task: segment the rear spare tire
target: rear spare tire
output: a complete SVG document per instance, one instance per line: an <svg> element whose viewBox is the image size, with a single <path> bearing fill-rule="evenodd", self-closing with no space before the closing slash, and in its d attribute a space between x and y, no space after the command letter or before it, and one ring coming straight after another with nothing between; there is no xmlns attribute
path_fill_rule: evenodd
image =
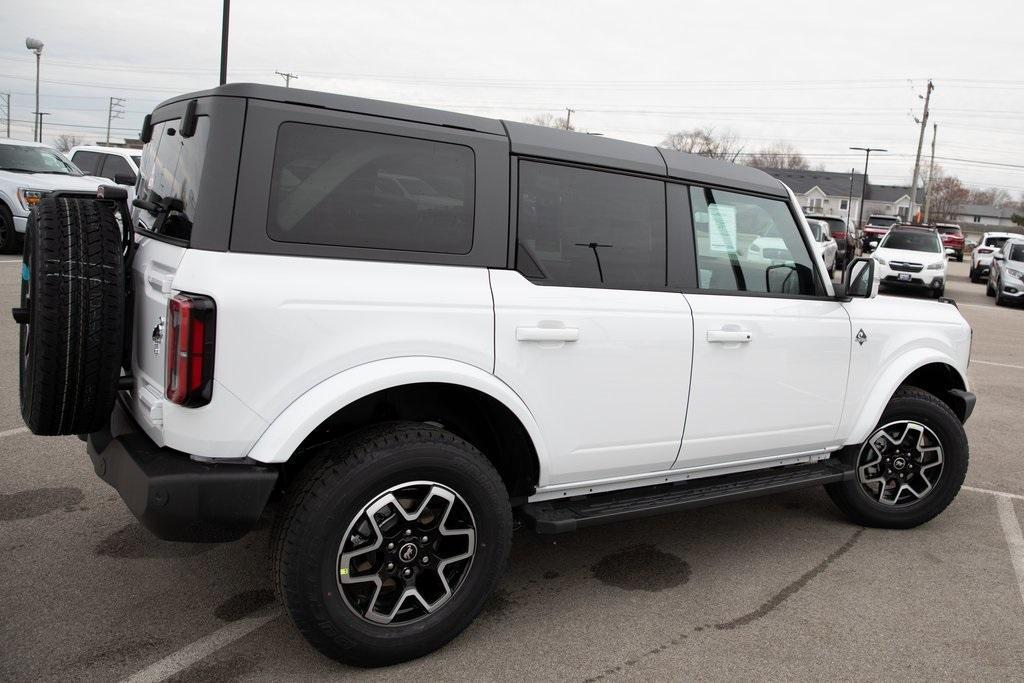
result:
<svg viewBox="0 0 1024 683"><path fill-rule="evenodd" d="M108 420L116 395L123 350L125 291L121 234L112 206L94 199L44 198L31 213L27 227L23 259L20 307L14 312L20 327L20 401L23 420L32 432L39 435L83 434L101 429Z"/></svg>

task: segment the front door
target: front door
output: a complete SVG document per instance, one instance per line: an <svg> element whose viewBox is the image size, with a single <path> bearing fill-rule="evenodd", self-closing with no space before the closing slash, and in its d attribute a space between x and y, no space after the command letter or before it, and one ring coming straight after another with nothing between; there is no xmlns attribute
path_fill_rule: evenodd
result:
<svg viewBox="0 0 1024 683"><path fill-rule="evenodd" d="M519 394L534 415L544 436L549 462L542 464L543 486L618 477L669 469L677 456L687 407L693 333L690 309L683 296L666 288L666 249L665 186L661 181L569 166L523 161L519 162L517 269L490 271L495 308L495 374Z"/></svg>
<svg viewBox="0 0 1024 683"><path fill-rule="evenodd" d="M841 303L827 296L808 243L785 200L693 187L690 191L698 269L698 288L685 294L695 318L693 372L687 420L677 468L705 467L810 453L833 445L845 395L852 339L850 320Z"/></svg>

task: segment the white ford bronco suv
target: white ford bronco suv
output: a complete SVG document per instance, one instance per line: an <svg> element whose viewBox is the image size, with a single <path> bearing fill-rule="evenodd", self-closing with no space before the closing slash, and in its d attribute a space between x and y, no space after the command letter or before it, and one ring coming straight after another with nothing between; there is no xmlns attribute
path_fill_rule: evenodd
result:
<svg viewBox="0 0 1024 683"><path fill-rule="evenodd" d="M164 540L236 540L273 512L273 573L279 597L302 635L328 656L366 666L416 658L446 643L475 619L502 575L509 556L514 516L543 534L821 484L855 524L897 528L917 526L940 513L954 498L967 474L968 446L963 425L976 403L966 384L972 332L952 302L879 297L872 259L853 260L841 285L828 279L796 199L782 183L755 169L606 138L428 109L263 85L234 84L169 99L147 116L137 197L129 209L125 187L105 186L94 197L48 196L35 208L28 230L19 308L22 414L35 434L80 434L98 475L115 488L141 523Z"/></svg>

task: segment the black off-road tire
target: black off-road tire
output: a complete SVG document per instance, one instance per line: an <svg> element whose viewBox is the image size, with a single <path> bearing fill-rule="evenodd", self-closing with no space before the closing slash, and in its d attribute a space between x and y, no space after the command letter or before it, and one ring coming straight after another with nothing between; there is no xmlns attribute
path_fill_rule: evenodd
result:
<svg viewBox="0 0 1024 683"><path fill-rule="evenodd" d="M993 279L990 270L990 274L986 282L986 295L989 297L995 297L995 289L993 286Z"/></svg>
<svg viewBox="0 0 1024 683"><path fill-rule="evenodd" d="M296 627L311 644L327 656L357 666L381 666L413 659L441 647L467 627L479 613L506 569L511 542L512 516L507 491L497 471L477 449L452 433L423 423L396 422L377 425L317 448L298 477L290 484L274 527L272 555L275 589ZM373 625L355 613L339 594L337 579L339 549L350 523L370 501L391 487L412 481L430 481L445 485L464 498L474 518L476 529L476 552L460 587L434 612L407 624Z"/></svg>
<svg viewBox="0 0 1024 683"><path fill-rule="evenodd" d="M29 218L23 259L20 307L27 317L20 330L20 400L22 416L29 429L37 435L83 434L101 429L107 422L115 400L122 358L125 299L121 233L111 206L90 199L44 198L35 208Z"/></svg>
<svg viewBox="0 0 1024 683"><path fill-rule="evenodd" d="M969 275L970 282L975 284L980 283L980 278L977 273L977 271L973 266L970 270Z"/></svg>
<svg viewBox="0 0 1024 683"><path fill-rule="evenodd" d="M944 466L933 491L919 501L899 507L885 505L874 500L866 494L857 478L825 486L832 500L853 523L869 527L903 529L915 527L933 519L949 505L958 493L965 479L969 460L969 447L963 425L947 404L932 394L921 389L907 386L899 389L892 398L883 413L876 428L898 420L912 420L923 424L934 432L942 443ZM851 455L855 465L860 447Z"/></svg>
<svg viewBox="0 0 1024 683"><path fill-rule="evenodd" d="M0 254L7 254L16 253L21 249L22 241L21 235L16 231L12 214L9 208L2 202L0 202Z"/></svg>

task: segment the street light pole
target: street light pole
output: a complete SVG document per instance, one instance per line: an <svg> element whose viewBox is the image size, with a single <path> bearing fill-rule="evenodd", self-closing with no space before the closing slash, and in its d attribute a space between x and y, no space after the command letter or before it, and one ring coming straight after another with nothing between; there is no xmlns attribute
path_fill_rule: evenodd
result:
<svg viewBox="0 0 1024 683"><path fill-rule="evenodd" d="M38 139L37 141L41 143L43 140L43 116L50 115L50 112L37 112L38 130Z"/></svg>
<svg viewBox="0 0 1024 683"><path fill-rule="evenodd" d="M228 34L229 32L229 18L230 0L224 0L223 3L221 48L219 84L226 85L227 73Z"/></svg>
<svg viewBox="0 0 1024 683"><path fill-rule="evenodd" d="M26 38L26 48L34 52L36 56L36 71L35 94L35 111L37 115L37 123L34 127L34 141L41 142L41 117L38 117L38 113L40 109L39 101L40 97L40 71L41 55L44 45L42 41L32 38Z"/></svg>
<svg viewBox="0 0 1024 683"><path fill-rule="evenodd" d="M866 202L866 184L868 169L869 158L872 151L886 152L889 150L881 148L859 147L850 147L851 150L861 151L865 151L865 161L864 172L862 180L862 187L861 198L858 215L858 222L854 229L859 229L863 221L863 216L864 206Z"/></svg>

